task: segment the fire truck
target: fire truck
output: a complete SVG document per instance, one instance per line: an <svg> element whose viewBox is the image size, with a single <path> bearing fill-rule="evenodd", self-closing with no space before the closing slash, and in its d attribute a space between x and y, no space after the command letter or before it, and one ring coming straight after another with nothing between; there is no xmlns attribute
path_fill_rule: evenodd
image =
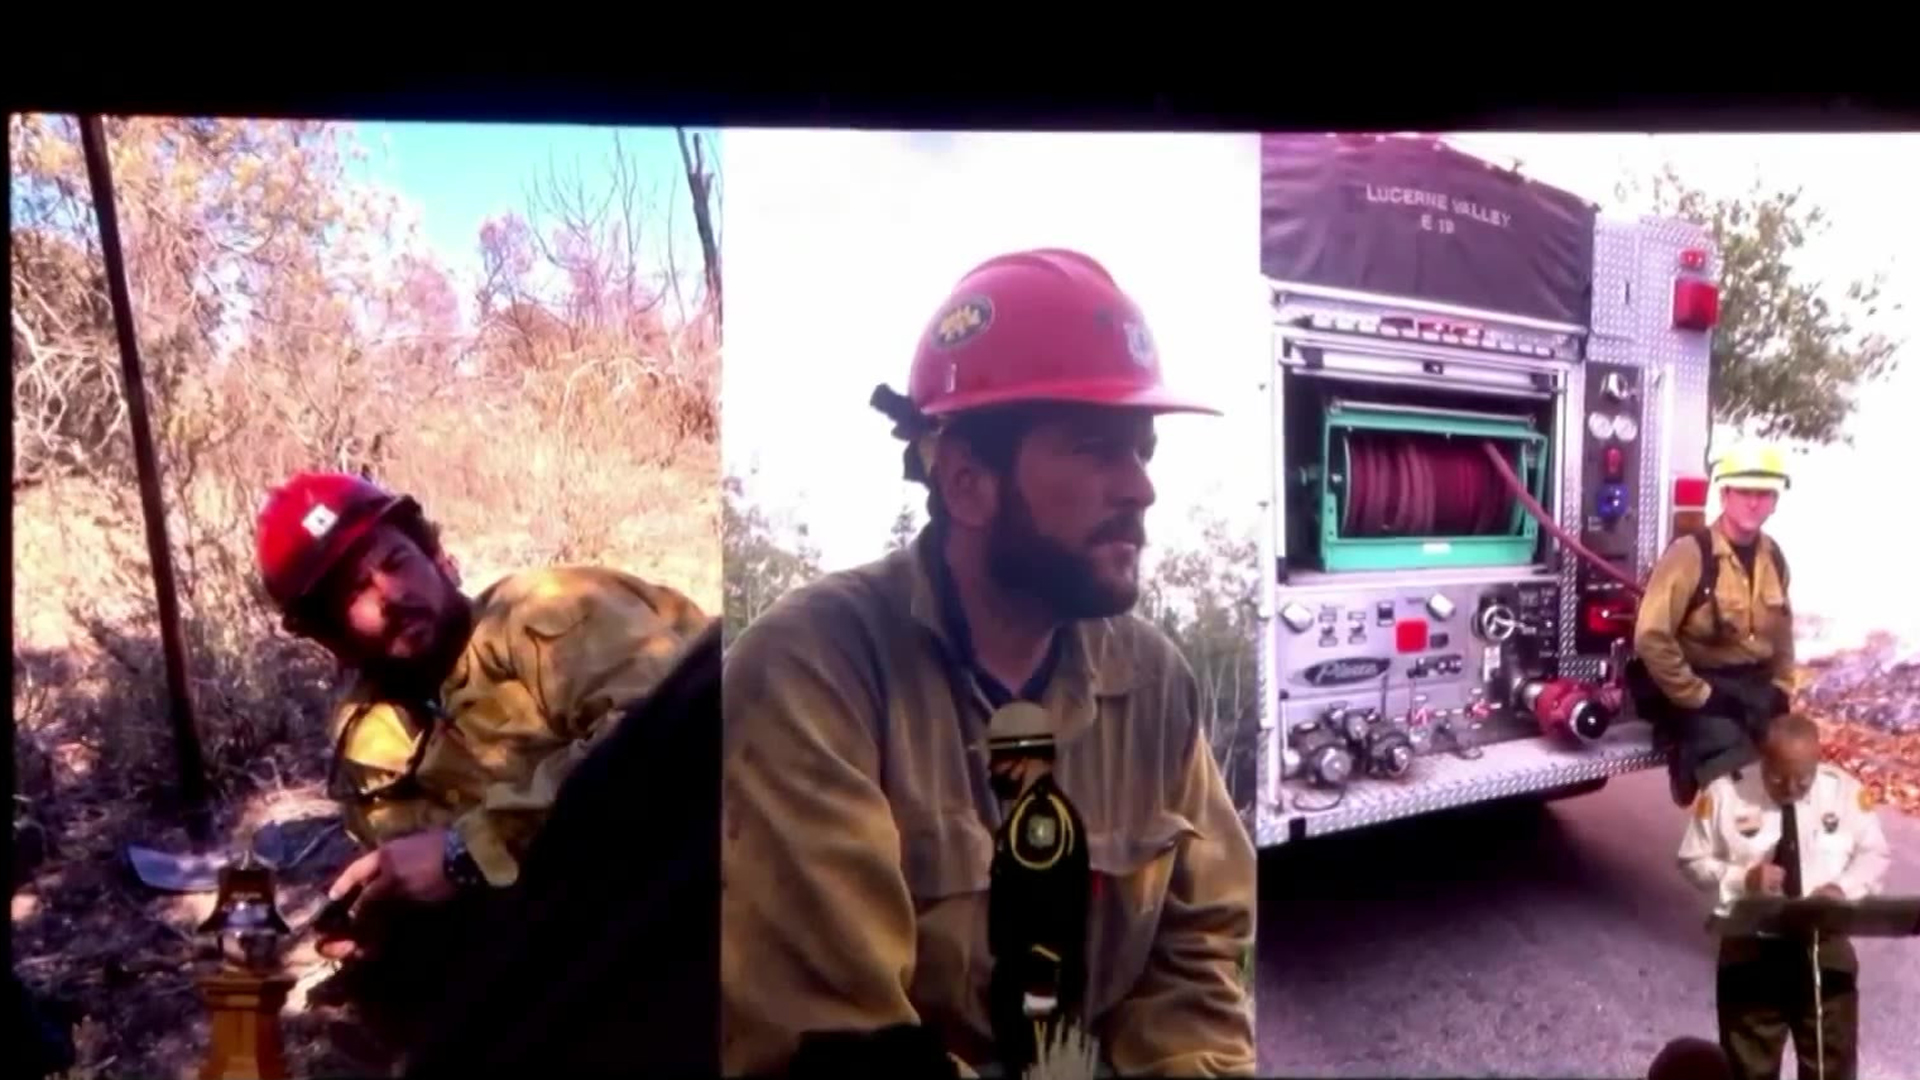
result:
<svg viewBox="0 0 1920 1080"><path fill-rule="evenodd" d="M1705 519L1710 339L1718 316L1718 253L1704 230L1681 220L1604 217L1593 204L1426 136L1286 134L1261 137L1261 268L1271 309L1272 351L1264 382L1271 419L1271 497L1264 509L1259 600L1261 700L1253 827L1261 848L1495 799L1563 797L1596 789L1612 776L1660 765L1648 725L1634 720L1619 681L1630 648L1639 584L1675 533Z"/></svg>

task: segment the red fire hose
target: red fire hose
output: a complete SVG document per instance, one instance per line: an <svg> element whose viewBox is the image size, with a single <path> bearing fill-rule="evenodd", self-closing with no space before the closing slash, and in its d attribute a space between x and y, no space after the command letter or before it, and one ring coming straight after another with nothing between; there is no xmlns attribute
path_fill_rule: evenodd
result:
<svg viewBox="0 0 1920 1080"><path fill-rule="evenodd" d="M1479 446L1435 435L1354 431L1347 437L1348 493L1342 518L1342 534L1355 537L1458 535L1484 535L1502 527L1516 499L1555 539L1639 598L1644 587L1583 546L1537 502L1495 444L1484 440Z"/></svg>
<svg viewBox="0 0 1920 1080"><path fill-rule="evenodd" d="M1637 599L1644 595L1644 587L1612 565L1586 548L1574 536L1553 520L1551 516L1533 497L1516 475L1497 446L1490 442L1482 442L1482 446L1485 456L1506 486L1536 520L1557 540L1585 560L1596 569L1624 587Z"/></svg>

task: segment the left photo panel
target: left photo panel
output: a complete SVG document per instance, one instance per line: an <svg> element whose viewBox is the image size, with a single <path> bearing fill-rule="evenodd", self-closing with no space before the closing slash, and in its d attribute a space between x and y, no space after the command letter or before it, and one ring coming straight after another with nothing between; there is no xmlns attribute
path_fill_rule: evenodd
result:
<svg viewBox="0 0 1920 1080"><path fill-rule="evenodd" d="M721 137L715 130L29 114L9 117L15 772L11 985L45 1075L439 1075L570 1067L712 1074L715 1063L721 542Z"/></svg>

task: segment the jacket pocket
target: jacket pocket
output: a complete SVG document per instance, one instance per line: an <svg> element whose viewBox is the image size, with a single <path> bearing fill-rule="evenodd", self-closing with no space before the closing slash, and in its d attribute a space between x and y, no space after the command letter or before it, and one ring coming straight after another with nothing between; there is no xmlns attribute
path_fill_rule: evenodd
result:
<svg viewBox="0 0 1920 1080"><path fill-rule="evenodd" d="M916 950L909 992L917 1007L934 1013L921 1019L939 1024L965 1012L968 998L984 1003L991 965L986 932L987 896L990 883L993 839L986 826L966 812L949 812L900 820L902 874L913 902L916 918Z"/></svg>
<svg viewBox="0 0 1920 1080"><path fill-rule="evenodd" d="M1098 1017L1127 997L1145 970L1158 932L1162 912L1182 840L1200 835L1189 819L1171 811L1156 810L1134 826L1097 833L1089 839L1089 856L1096 883L1089 926L1089 1014Z"/></svg>

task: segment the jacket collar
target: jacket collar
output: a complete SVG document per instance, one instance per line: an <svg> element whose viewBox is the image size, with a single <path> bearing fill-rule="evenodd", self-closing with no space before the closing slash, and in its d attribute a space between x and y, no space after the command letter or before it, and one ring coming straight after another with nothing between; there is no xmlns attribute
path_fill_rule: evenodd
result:
<svg viewBox="0 0 1920 1080"><path fill-rule="evenodd" d="M1061 726L1057 734L1063 741L1093 721L1098 698L1123 695L1134 688L1136 671L1133 659L1121 647L1111 619L1092 619L1073 622L1062 628L1061 651L1041 703ZM955 639L965 622L941 579L947 571L933 529L928 525L907 548L886 558L887 577L903 586L909 613L921 630L930 636L949 670L958 674L967 670L968 644Z"/></svg>

